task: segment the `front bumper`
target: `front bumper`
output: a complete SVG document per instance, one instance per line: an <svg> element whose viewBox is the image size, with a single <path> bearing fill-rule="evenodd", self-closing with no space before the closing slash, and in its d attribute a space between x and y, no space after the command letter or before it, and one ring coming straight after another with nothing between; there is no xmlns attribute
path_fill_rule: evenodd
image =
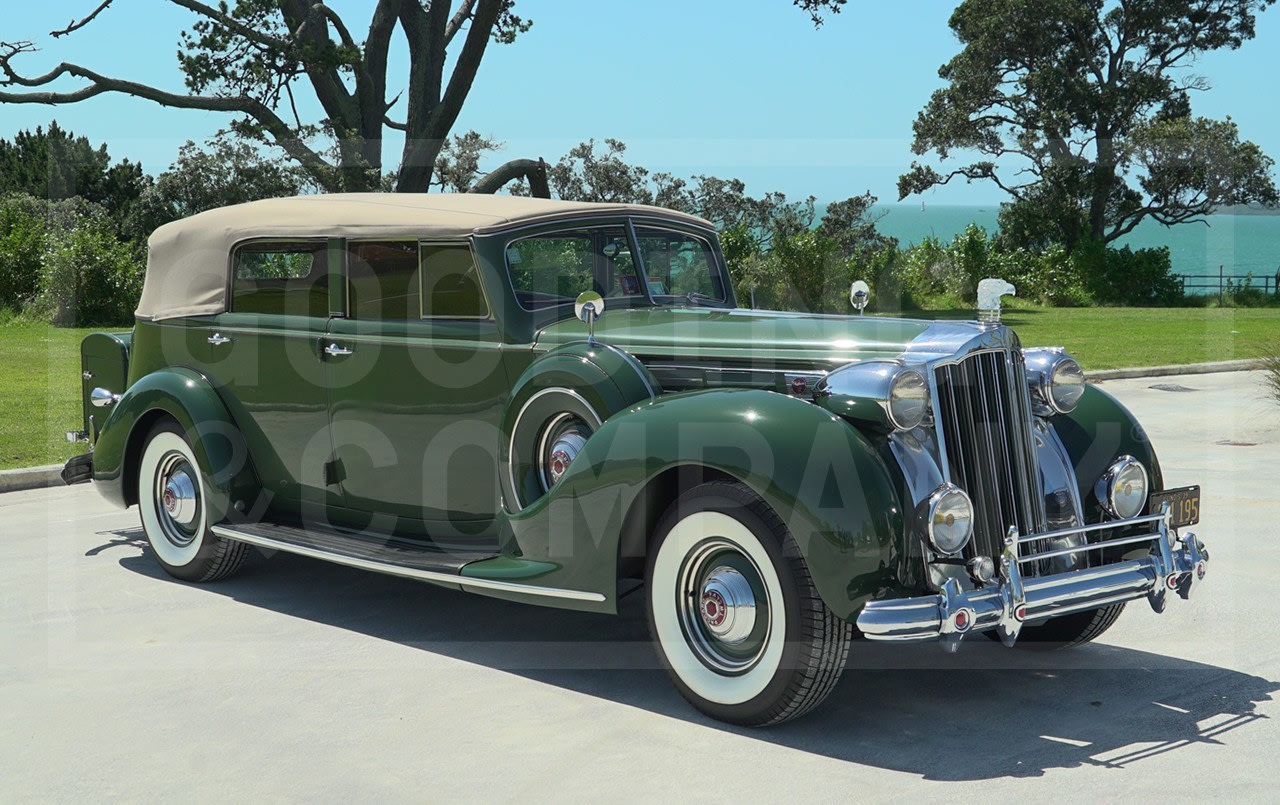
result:
<svg viewBox="0 0 1280 805"><path fill-rule="evenodd" d="M1163 612L1169 590L1188 600L1192 590L1205 576L1208 556L1203 544L1191 532L1182 537L1170 526L1171 516L1167 503L1158 514L1020 538L1013 527L1006 538L998 577L981 588L964 590L955 578L946 581L938 595L868 602L857 620L857 627L871 640L900 641L940 640L946 650L955 651L963 637L970 632L997 629L1004 644L1013 645L1023 624L1147 596L1156 612ZM1144 557L1055 575L1023 577L1021 565L1061 556L1150 542L1150 552ZM1086 537L1082 545L1021 555L1019 548L1033 542L1041 544L1078 535ZM1106 539L1106 533L1154 523L1155 533ZM1103 537L1089 542L1090 535Z"/></svg>

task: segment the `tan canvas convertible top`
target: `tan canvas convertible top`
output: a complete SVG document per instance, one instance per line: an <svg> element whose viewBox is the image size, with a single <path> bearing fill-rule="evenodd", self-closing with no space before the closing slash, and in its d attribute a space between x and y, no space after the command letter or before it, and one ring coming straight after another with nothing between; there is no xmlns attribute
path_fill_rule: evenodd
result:
<svg viewBox="0 0 1280 805"><path fill-rule="evenodd" d="M610 214L657 215L708 228L708 221L669 210L641 205L574 202L483 194L367 194L318 195L266 200L212 210L158 228L149 239L147 274L136 316L146 321L226 312L229 256L236 243L258 238L355 238L364 237L434 239L464 238L526 224Z"/></svg>

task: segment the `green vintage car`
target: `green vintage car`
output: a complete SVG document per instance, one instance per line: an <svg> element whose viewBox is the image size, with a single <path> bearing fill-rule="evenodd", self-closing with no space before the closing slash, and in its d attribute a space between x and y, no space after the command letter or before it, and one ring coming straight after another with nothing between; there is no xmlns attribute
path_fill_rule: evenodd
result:
<svg viewBox="0 0 1280 805"><path fill-rule="evenodd" d="M984 280L978 322L932 322L873 316L806 315L739 308L713 225L695 217L648 206L572 203L503 196L366 194L268 200L209 212L161 228L151 237L147 278L132 334L94 334L84 341L85 436L94 450L68 463L67 481L92 480L107 500L138 508L152 554L169 575L196 583L226 578L254 545L521 602L616 614L620 597L643 586L654 647L680 692L700 711L732 723L763 726L801 715L823 700L838 682L853 641L935 641L954 651L966 635L983 632L1016 646L1069 646L1094 639L1137 597L1161 611L1170 592L1186 597L1205 573L1205 548L1183 528L1198 521L1199 488L1165 490L1155 453L1137 422L1114 398L1086 382L1078 363L1059 349L1025 349L997 316L1003 283ZM867 306L868 288L855 283L854 307Z"/></svg>

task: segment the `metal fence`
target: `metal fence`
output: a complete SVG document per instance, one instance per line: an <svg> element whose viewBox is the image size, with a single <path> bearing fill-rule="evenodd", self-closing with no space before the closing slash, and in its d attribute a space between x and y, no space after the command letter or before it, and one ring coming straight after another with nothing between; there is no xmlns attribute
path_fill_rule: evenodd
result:
<svg viewBox="0 0 1280 805"><path fill-rule="evenodd" d="M1246 277L1226 275L1224 266L1220 266L1218 274L1177 274L1184 295L1207 295L1216 294L1221 301L1226 295L1240 291L1248 281L1249 287L1266 295L1280 295L1280 269L1271 277Z"/></svg>

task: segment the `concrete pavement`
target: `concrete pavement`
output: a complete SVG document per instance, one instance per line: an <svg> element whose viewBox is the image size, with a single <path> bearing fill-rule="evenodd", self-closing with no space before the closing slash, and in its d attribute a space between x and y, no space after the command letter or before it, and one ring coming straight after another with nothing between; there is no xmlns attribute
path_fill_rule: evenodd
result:
<svg viewBox="0 0 1280 805"><path fill-rule="evenodd" d="M821 710L797 722L763 732L729 728L703 718L679 699L647 645L640 595L628 598L619 619L520 606L288 556L258 557L232 581L200 587L171 581L143 552L136 511L114 511L86 485L0 494L0 601L0 796L1 800L246 800L603 799L816 800L978 799L1264 798L1280 749L1280 645L1274 589L1280 553L1275 522L1280 410L1263 398L1255 372L1106 382L1103 386L1137 412L1158 448L1169 485L1203 484L1202 534L1212 554L1210 575L1191 603L1173 600L1163 617L1136 601L1099 643L1071 652L1037 655L973 638L953 657L931 646L907 649L859 643L841 685Z"/></svg>

